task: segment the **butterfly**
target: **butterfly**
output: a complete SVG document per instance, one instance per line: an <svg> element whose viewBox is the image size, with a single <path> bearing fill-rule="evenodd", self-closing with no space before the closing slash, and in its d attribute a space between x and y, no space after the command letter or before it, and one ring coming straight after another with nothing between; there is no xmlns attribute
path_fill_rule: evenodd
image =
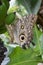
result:
<svg viewBox="0 0 43 65"><path fill-rule="evenodd" d="M37 15L31 14L29 15L27 15L23 17L19 18L16 19L16 23L14 23L9 26L11 30L12 34L12 39L13 37L12 41L13 39L15 44L16 43L23 48L24 47L28 48L33 37L33 28L35 24L37 19Z"/></svg>

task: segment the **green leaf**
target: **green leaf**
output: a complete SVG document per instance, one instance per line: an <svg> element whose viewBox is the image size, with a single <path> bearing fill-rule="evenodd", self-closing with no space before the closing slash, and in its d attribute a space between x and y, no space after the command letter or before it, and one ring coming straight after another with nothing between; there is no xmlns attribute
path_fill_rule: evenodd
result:
<svg viewBox="0 0 43 65"><path fill-rule="evenodd" d="M39 10L42 0L16 0L16 4L20 6L18 7L22 6L26 9L29 14L34 13L32 14L37 14ZM21 7L21 9L22 9L22 8Z"/></svg>
<svg viewBox="0 0 43 65"><path fill-rule="evenodd" d="M14 3L14 5L10 8L9 8L8 12L12 12L16 11L17 12L23 16L29 14L37 14L40 8L40 7L42 0L15 0Z"/></svg>
<svg viewBox="0 0 43 65"><path fill-rule="evenodd" d="M40 38L41 34L42 36L42 32L38 30L37 26L35 24L34 28L33 32L34 32L33 42L35 43L35 48L33 49L37 52L39 52L39 55L42 55L41 48L40 43L41 45Z"/></svg>
<svg viewBox="0 0 43 65"><path fill-rule="evenodd" d="M0 26L0 34L5 33L7 31L5 25L4 24Z"/></svg>
<svg viewBox="0 0 43 65"><path fill-rule="evenodd" d="M41 51L42 59L43 61L43 33L40 37L40 41L39 39L40 43Z"/></svg>
<svg viewBox="0 0 43 65"><path fill-rule="evenodd" d="M2 5L4 3L7 9L9 8L9 0L2 0Z"/></svg>
<svg viewBox="0 0 43 65"><path fill-rule="evenodd" d="M19 47L16 47L9 56L10 58L10 62L6 65L27 65L25 64L30 65L37 65L38 62L41 62L41 57L39 56L38 58L37 54L38 53L36 53L30 48L26 50L23 49Z"/></svg>
<svg viewBox="0 0 43 65"><path fill-rule="evenodd" d="M7 13L7 9L5 5L4 3L1 7L0 5L0 25L2 21L3 22L5 19L5 17Z"/></svg>
<svg viewBox="0 0 43 65"><path fill-rule="evenodd" d="M7 12L9 5L9 1L7 0L1 0L2 5L0 7L0 34L5 32L6 30L5 24L5 20L7 13Z"/></svg>
<svg viewBox="0 0 43 65"><path fill-rule="evenodd" d="M6 24L10 24L13 23L14 19L15 21L15 14L13 13L9 14L8 13L8 17L7 15L5 21Z"/></svg>
<svg viewBox="0 0 43 65"><path fill-rule="evenodd" d="M36 25L34 25L33 32L33 41L36 45L37 44L42 33L40 30L39 31Z"/></svg>

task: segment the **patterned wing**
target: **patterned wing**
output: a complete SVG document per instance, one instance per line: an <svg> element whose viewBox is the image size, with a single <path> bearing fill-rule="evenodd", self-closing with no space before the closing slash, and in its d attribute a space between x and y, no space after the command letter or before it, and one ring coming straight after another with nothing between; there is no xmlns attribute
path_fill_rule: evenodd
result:
<svg viewBox="0 0 43 65"><path fill-rule="evenodd" d="M22 17L22 19L18 19L16 23L14 24L12 24L13 33L14 35L14 39L15 43L19 44L21 47L25 47L24 46L28 47L30 43L30 42L32 39L33 35L33 31L32 30L37 19L37 16L32 14L31 15L27 16L29 15Z"/></svg>

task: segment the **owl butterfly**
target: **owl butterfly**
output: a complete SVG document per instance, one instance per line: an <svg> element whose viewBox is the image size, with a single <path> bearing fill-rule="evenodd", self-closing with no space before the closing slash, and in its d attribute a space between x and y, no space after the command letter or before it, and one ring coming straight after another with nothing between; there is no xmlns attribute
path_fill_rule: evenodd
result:
<svg viewBox="0 0 43 65"><path fill-rule="evenodd" d="M31 15L27 15L23 17L20 19L18 18L16 21L16 23L11 24L11 27L13 35L12 34L13 37L11 38L13 38L15 43L16 43L22 47L24 47L28 48L33 36L33 28L35 23L37 19L37 15L29 14Z"/></svg>

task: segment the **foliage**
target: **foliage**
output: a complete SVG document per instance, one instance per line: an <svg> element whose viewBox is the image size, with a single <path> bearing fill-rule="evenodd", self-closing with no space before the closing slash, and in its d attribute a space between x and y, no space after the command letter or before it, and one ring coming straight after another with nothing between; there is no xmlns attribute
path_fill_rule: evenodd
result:
<svg viewBox="0 0 43 65"><path fill-rule="evenodd" d="M41 0L21 0L23 1L19 0L15 0L15 3L13 7L11 8L10 8L8 12L12 12L13 11L14 12L15 11L22 15L23 16L27 14L33 14L31 13L36 14L37 14L41 4Z"/></svg>
<svg viewBox="0 0 43 65"><path fill-rule="evenodd" d="M14 20L15 17L15 14L11 13L12 14L7 14L7 13L9 6L9 1L7 0L1 0L2 5L1 3L0 8L0 34L1 34L7 31L6 28L7 27L4 25L9 24ZM7 21L6 22L6 20L7 20Z"/></svg>
<svg viewBox="0 0 43 65"><path fill-rule="evenodd" d="M39 30L38 29L36 25L34 25L33 33L34 33L33 39L32 42L35 43L35 46L34 46L31 44L29 49L25 50L19 47L14 48L11 54L9 54L10 60L10 62L6 65L23 65L21 64L26 65L26 64L29 65L36 65L40 62L43 62L43 33ZM41 0L15 0L14 9L12 8L8 10L9 6L9 1L7 0L3 0L1 1L2 3L0 6L0 33L2 33L6 32L6 28L4 24L8 24L8 25L14 22L12 21L15 20L16 15L15 17L14 13L11 12L17 12L21 15L23 16L29 14L37 14L39 10L41 4ZM3 17L2 18L2 16L3 16Z"/></svg>
<svg viewBox="0 0 43 65"><path fill-rule="evenodd" d="M29 65L27 64L32 65L37 65L38 62L41 62L41 57L40 56L38 57L36 52L34 52L30 47L28 50L24 50L19 47L18 47L14 49L12 53L13 54L10 54L9 58L10 56L10 61L8 65L27 65L25 64Z"/></svg>

